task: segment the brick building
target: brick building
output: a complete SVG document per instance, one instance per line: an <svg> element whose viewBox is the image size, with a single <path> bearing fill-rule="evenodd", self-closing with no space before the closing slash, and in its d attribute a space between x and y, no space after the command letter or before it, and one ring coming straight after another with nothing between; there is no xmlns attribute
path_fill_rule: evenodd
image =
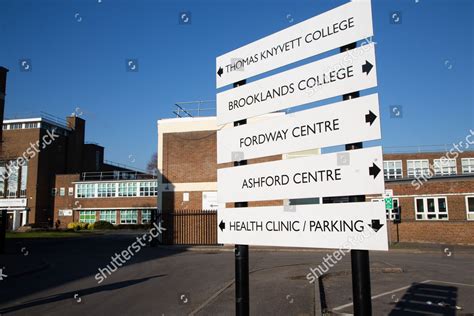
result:
<svg viewBox="0 0 474 316"><path fill-rule="evenodd" d="M411 242L431 242L469 244L474 244L474 151L464 151L443 162L440 158L446 156L446 152L390 154L384 154L384 170L386 189L392 189L394 193L394 206L400 207L387 215L391 220L401 218L400 224L390 221L390 235L392 241ZM378 197L366 197L371 200Z"/></svg>
<svg viewBox="0 0 474 316"><path fill-rule="evenodd" d="M158 121L158 175L159 173L158 184L160 198L158 208L166 212L177 210L218 210L217 195L217 168L232 167L232 163L217 164L217 143L216 132L218 128L215 117L197 117L195 118L186 118L164 119ZM318 149L308 151L247 160L249 164L284 159L288 159L302 155L320 154ZM258 206L281 205L284 201L265 201L261 202L249 202L249 206ZM251 122L267 119L275 116L284 115L281 113L275 113L247 120Z"/></svg>
<svg viewBox="0 0 474 316"><path fill-rule="evenodd" d="M115 225L133 225L150 223L152 211L156 210L157 198L156 176L134 171L110 171L108 172L85 172L81 174L71 174L57 175L54 191L54 221L59 223L61 228L65 228L69 222L80 222L93 223L100 220L107 221Z"/></svg>
<svg viewBox="0 0 474 316"><path fill-rule="evenodd" d="M123 179L125 173L132 171L128 168L108 163L104 159L104 148L96 144L85 143L85 120L74 115L62 120L43 113L39 116L26 118L4 119L3 115L5 103L7 69L0 66L0 122L2 126L0 134L0 209L7 209L8 223L8 229L14 229L27 224L46 227L51 227L59 209L65 209L69 207L69 196L77 197L75 181L80 182L84 180L80 175L96 172L103 174L107 172L117 175L114 179ZM146 201L138 204L150 205L152 198L146 196ZM143 173L133 172L135 178L144 177ZM121 207L126 203L123 198L116 206ZM134 207L138 202L135 200L127 204ZM91 202L87 201L83 204L89 207ZM102 207L101 201L97 201L97 206ZM152 204L156 209L156 197ZM142 189L139 185L137 190Z"/></svg>
<svg viewBox="0 0 474 316"><path fill-rule="evenodd" d="M411 242L434 242L474 244L474 151L457 152L456 158L441 162L441 157L445 156L446 152L435 152L392 154L384 153L384 171L387 189L393 189L395 209L387 214L390 221L390 241ZM162 119L158 121L158 147L159 193L160 197L159 208L166 212L177 210L210 209L217 210L217 168L232 166L230 163L218 165L216 161L216 132L218 128L215 117ZM347 202L349 198L328 198L315 196L315 199L251 202L248 206L276 205L284 203L294 204ZM251 160L248 164L320 153L319 149L307 152L288 154ZM431 168L433 176L424 180L420 177L429 173ZM367 196L367 200L379 200L382 196ZM283 114L275 113L263 117L251 119L250 121Z"/></svg>

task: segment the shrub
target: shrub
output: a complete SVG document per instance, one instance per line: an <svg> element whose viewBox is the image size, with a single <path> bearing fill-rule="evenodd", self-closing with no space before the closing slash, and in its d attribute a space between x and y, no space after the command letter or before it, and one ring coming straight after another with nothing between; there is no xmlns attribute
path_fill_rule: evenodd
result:
<svg viewBox="0 0 474 316"><path fill-rule="evenodd" d="M89 224L88 223L78 222L72 222L67 225L67 227L68 229L76 231L83 230L87 229Z"/></svg>
<svg viewBox="0 0 474 316"><path fill-rule="evenodd" d="M98 229L99 230L103 230L114 229L114 225L109 222L105 221L98 221L93 224L93 228L94 230Z"/></svg>

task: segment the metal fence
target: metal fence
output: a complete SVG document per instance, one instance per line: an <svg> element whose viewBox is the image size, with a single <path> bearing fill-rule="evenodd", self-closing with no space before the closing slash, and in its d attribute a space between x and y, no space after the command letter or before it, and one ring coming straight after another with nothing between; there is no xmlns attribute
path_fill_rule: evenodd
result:
<svg viewBox="0 0 474 316"><path fill-rule="evenodd" d="M217 211L195 210L175 210L172 212L164 212L158 215L160 217L157 219L162 221L162 226L166 229L163 233L162 243L168 245L217 245Z"/></svg>

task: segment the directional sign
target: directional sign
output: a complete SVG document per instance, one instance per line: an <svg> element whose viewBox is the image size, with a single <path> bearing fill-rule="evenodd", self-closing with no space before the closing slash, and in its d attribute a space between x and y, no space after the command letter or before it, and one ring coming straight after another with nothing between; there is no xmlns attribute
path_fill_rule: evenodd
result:
<svg viewBox="0 0 474 316"><path fill-rule="evenodd" d="M380 168L383 164L381 147L373 147L354 151L311 156L228 168L218 169L218 202L260 201L264 200L287 199L372 194L382 194L384 190L384 180Z"/></svg>
<svg viewBox="0 0 474 316"><path fill-rule="evenodd" d="M384 197L386 210L393 210L393 190L389 189L386 189L384 193Z"/></svg>
<svg viewBox="0 0 474 316"><path fill-rule="evenodd" d="M232 128L222 129L217 132L217 151L218 163L222 163L306 150L316 148L334 146L349 143L381 139L379 112L378 94L363 97L297 112L264 121Z"/></svg>
<svg viewBox="0 0 474 316"><path fill-rule="evenodd" d="M239 81L321 53L369 37L373 36L371 6L370 1L361 1L357 2L351 2L319 15L232 51L221 56L216 59L216 87L219 88Z"/></svg>
<svg viewBox="0 0 474 316"><path fill-rule="evenodd" d="M325 99L377 86L375 51L374 44L368 44L358 48L317 61L229 90L217 94L217 124L223 124L284 109Z"/></svg>
<svg viewBox="0 0 474 316"><path fill-rule="evenodd" d="M294 247L305 247L345 249L378 250L388 250L388 243L385 210L383 202L361 202L359 203L348 203L309 205L305 205L223 209L218 212L218 243Z"/></svg>

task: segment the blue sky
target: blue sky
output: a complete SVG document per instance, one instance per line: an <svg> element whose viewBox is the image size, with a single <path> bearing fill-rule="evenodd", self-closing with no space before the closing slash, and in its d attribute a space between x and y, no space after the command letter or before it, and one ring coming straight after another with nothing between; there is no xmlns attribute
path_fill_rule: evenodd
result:
<svg viewBox="0 0 474 316"><path fill-rule="evenodd" d="M234 1L226 0L179 1L174 0L0 0L0 64L10 69L7 88L6 117L42 111L61 117L77 112L87 120L86 140L106 146L106 159L143 169L157 146L156 119L172 117L176 101L215 100L215 57L347 2L336 0L287 1L275 0ZM474 68L474 0L373 0L373 14L379 86L366 92L379 92L383 139L380 143L385 146L407 146L457 143L465 137L474 126L473 78ZM126 59L138 59L138 72L126 71ZM402 106L402 118L390 118L390 106ZM181 12L191 12L191 23L184 25L178 23ZM31 60L31 72L22 72L18 62L23 59ZM401 15L401 24L390 23L393 11ZM333 51L293 65L298 65L335 53ZM266 74L280 72L283 68Z"/></svg>

